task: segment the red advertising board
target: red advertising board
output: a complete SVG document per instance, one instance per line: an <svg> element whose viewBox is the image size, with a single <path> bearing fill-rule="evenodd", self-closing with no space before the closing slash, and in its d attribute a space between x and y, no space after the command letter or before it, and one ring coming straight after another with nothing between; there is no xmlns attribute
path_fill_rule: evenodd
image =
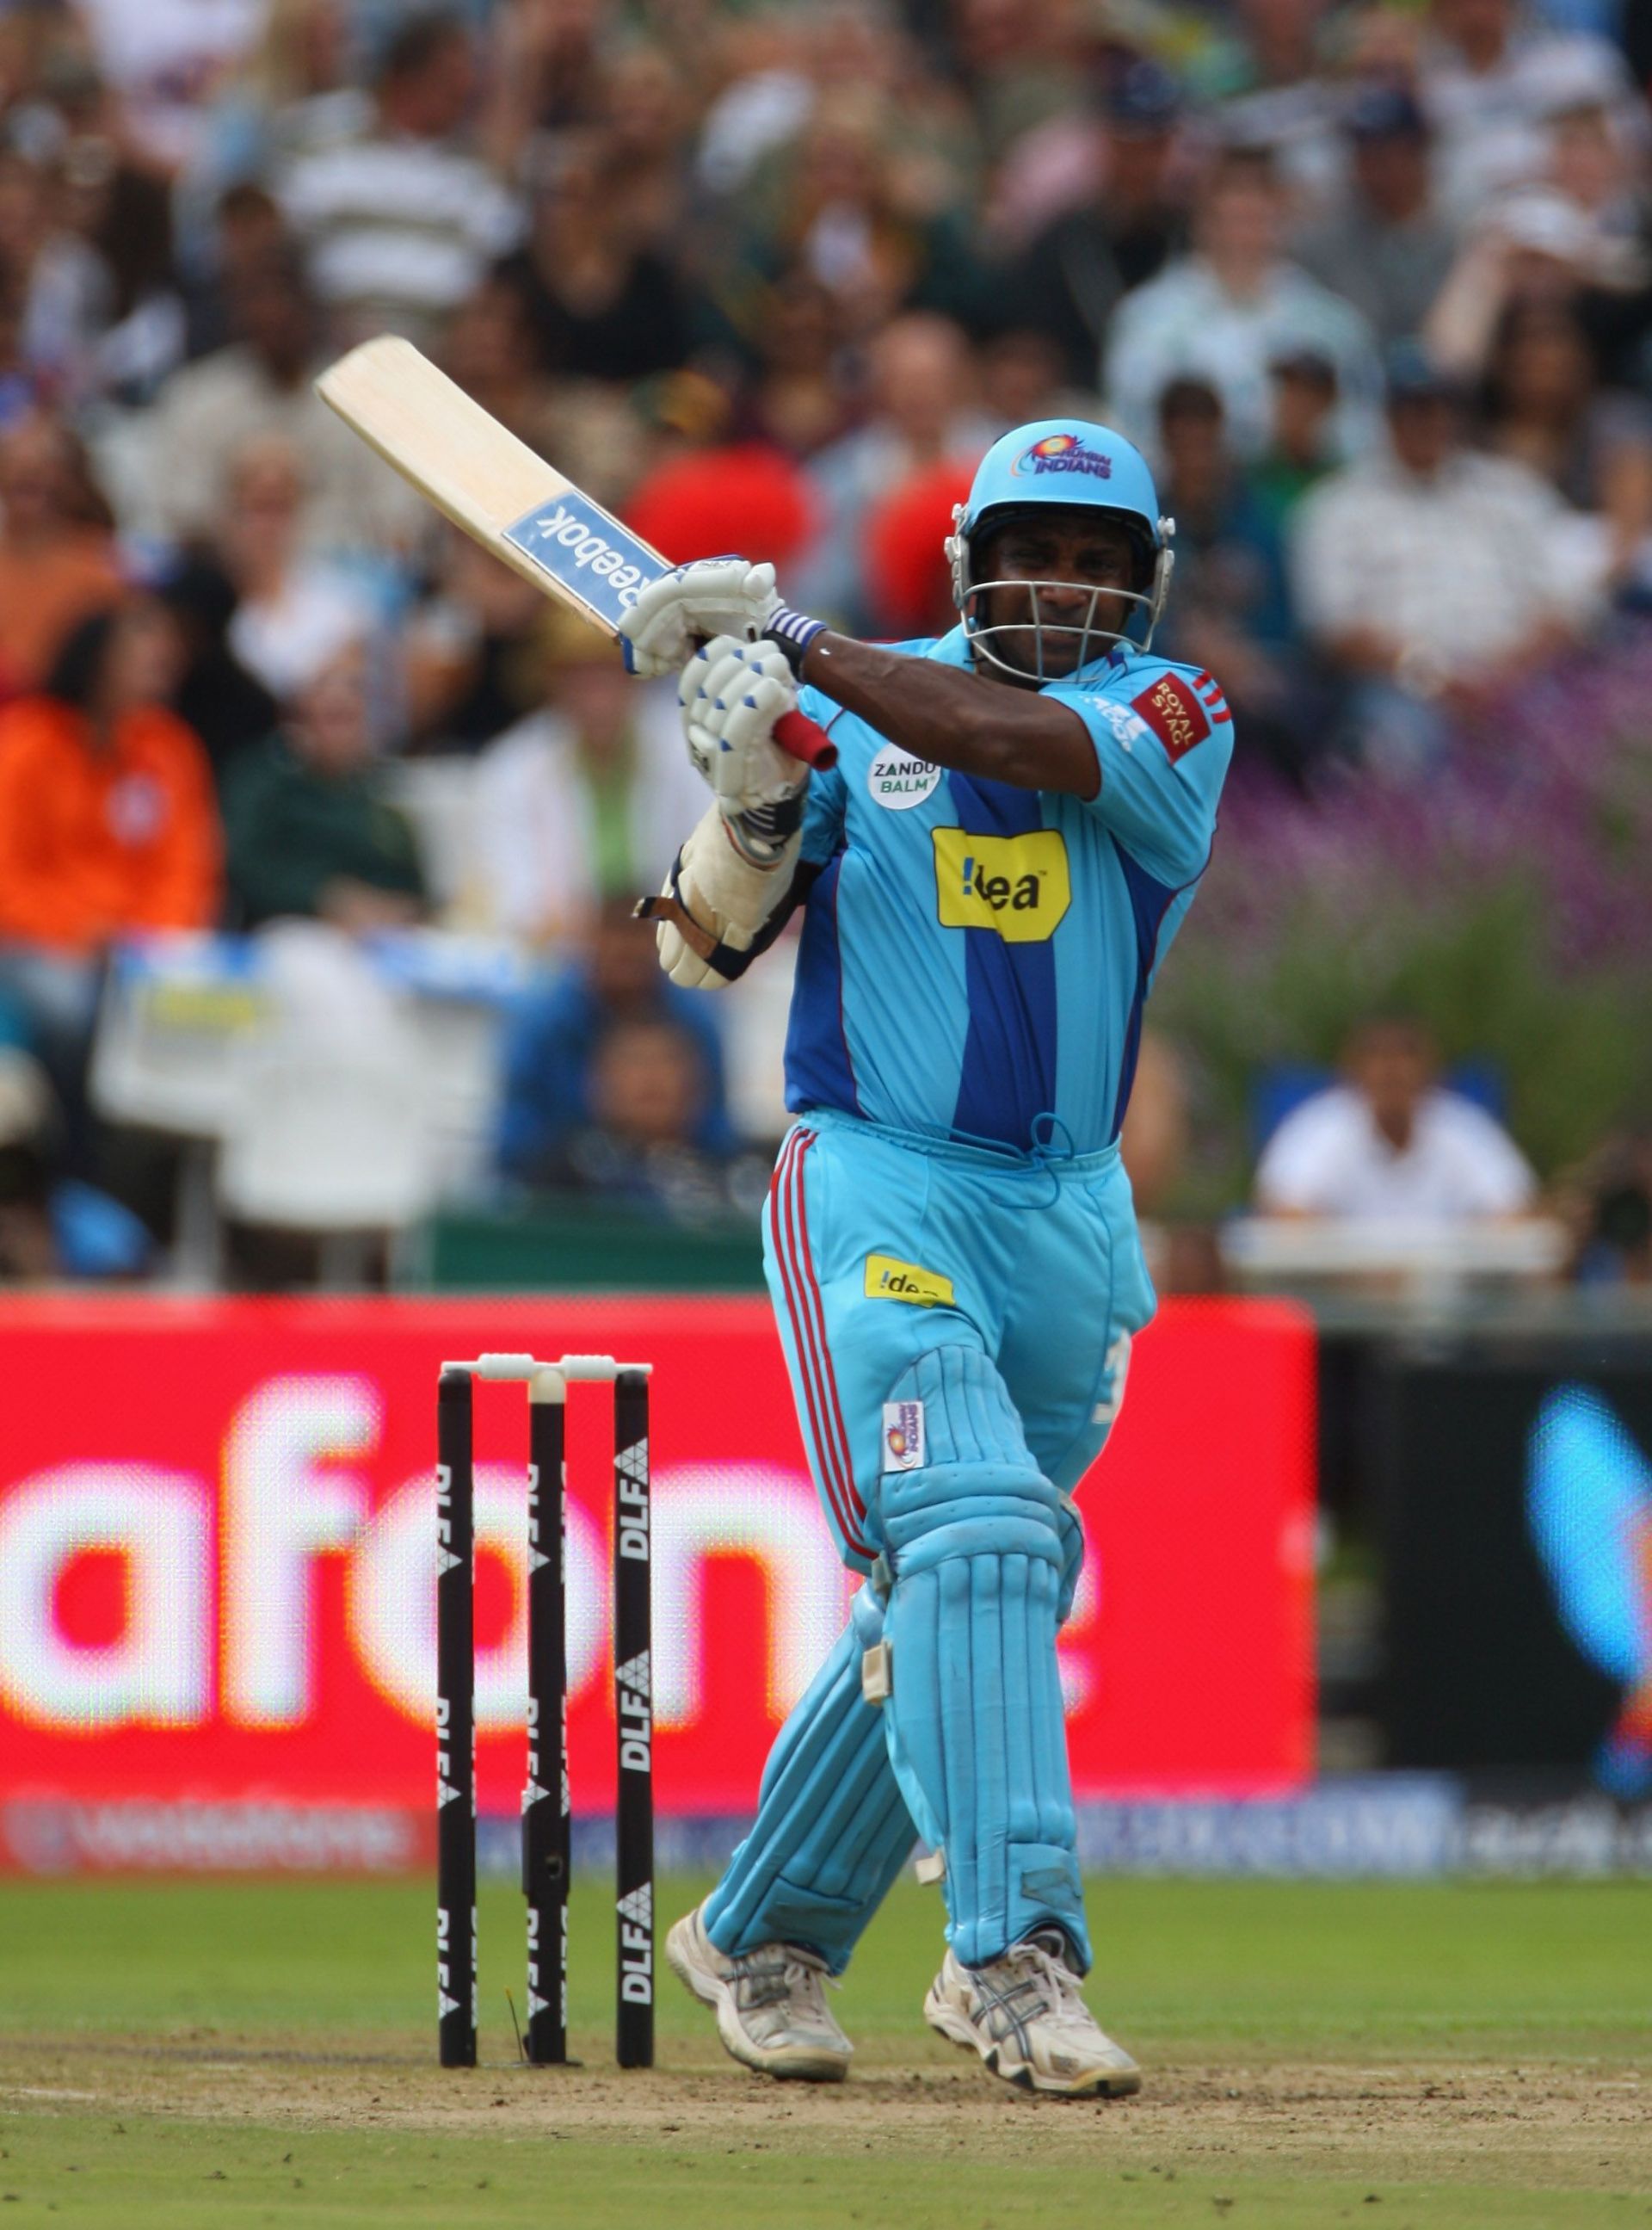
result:
<svg viewBox="0 0 1652 2230"><path fill-rule="evenodd" d="M423 1808L433 1789L434 1387L439 1360L495 1349L631 1354L654 1363L656 1787L663 1812L714 1814L748 1810L770 1737L839 1626L848 1594L810 1486L775 1331L762 1301L553 1298L526 1303L10 1299L0 1312L0 1820L20 1805L188 1801L203 1807ZM1243 1302L1171 1305L1138 1344L1122 1421L1080 1498L1090 1542L1084 1589L1061 1644L1077 1794L1279 1792L1302 1782L1310 1762L1309 1557L1313 1453L1312 1328L1287 1305ZM478 1389L478 1763L484 1808L513 1810L523 1776L525 1403L519 1386ZM574 1804L587 1812L612 1802L614 1750L606 1638L610 1498L607 1394L580 1387L569 1402L569 1692Z"/></svg>

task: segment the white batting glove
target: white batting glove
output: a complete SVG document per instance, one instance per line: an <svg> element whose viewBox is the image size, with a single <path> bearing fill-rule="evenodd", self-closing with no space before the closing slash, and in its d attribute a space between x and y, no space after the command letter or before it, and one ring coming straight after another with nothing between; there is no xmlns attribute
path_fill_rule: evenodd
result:
<svg viewBox="0 0 1652 2230"><path fill-rule="evenodd" d="M691 762L716 795L720 810L732 822L791 802L807 780L807 769L772 741L775 724L796 707L797 693L784 653L769 643L744 643L727 635L715 638L687 662L678 682L678 699Z"/></svg>
<svg viewBox="0 0 1652 2230"><path fill-rule="evenodd" d="M723 635L755 641L773 613L781 609L773 566L734 556L702 560L677 568L640 591L619 628L627 670L644 677L658 677L679 667L699 641Z"/></svg>

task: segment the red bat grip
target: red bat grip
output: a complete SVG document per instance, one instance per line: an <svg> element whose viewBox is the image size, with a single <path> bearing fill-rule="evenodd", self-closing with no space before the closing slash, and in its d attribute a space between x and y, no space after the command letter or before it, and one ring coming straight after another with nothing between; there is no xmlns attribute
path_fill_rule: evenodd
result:
<svg viewBox="0 0 1652 2230"><path fill-rule="evenodd" d="M774 726L774 739L787 754L814 770L825 771L835 765L839 753L823 729L806 715L795 710L782 715Z"/></svg>

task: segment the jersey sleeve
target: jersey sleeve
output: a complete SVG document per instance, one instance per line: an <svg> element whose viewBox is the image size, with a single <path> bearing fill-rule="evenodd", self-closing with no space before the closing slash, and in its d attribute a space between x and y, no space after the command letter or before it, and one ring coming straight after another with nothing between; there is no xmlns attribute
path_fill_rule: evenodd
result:
<svg viewBox="0 0 1652 2230"><path fill-rule="evenodd" d="M1220 792L1231 756L1233 724L1219 687L1210 675L1149 660L1095 682L1056 684L1043 693L1071 707L1084 723L1095 746L1102 781L1088 807L1147 872L1175 886L1199 875L1210 854Z"/></svg>

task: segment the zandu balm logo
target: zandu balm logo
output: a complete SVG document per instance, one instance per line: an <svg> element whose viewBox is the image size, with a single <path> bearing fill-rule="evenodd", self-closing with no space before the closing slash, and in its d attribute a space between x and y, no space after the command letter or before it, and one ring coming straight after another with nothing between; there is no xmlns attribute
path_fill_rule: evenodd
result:
<svg viewBox="0 0 1652 2230"><path fill-rule="evenodd" d="M1055 830L1038 830L1011 837L980 836L954 827L933 830L939 921L945 926L993 931L1006 942L1041 942L1050 938L1069 909L1072 892L1064 839Z"/></svg>
<svg viewBox="0 0 1652 2230"><path fill-rule="evenodd" d="M879 750L871 763L867 778L867 790L874 802L887 810L902 811L918 806L935 791L942 778L942 768L890 744Z"/></svg>

